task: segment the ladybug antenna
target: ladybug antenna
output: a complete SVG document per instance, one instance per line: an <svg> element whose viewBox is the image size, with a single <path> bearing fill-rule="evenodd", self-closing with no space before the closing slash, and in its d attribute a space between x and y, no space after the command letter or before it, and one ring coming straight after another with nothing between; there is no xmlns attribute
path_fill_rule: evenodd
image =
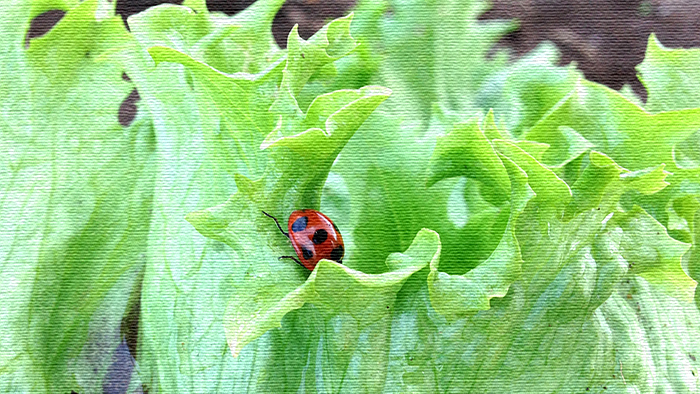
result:
<svg viewBox="0 0 700 394"><path fill-rule="evenodd" d="M304 268L306 268L298 259L292 256L281 256L277 259L280 260L285 259L289 259L293 260L299 265Z"/></svg>
<svg viewBox="0 0 700 394"><path fill-rule="evenodd" d="M273 216L269 214L264 211L261 211L263 214L273 219L275 222L280 231L288 238L290 238L288 233L285 232L280 225L277 219Z"/></svg>

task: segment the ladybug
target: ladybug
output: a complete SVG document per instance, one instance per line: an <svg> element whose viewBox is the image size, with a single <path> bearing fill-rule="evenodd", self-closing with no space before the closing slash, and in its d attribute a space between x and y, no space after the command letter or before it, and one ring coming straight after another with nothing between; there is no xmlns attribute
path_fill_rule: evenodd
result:
<svg viewBox="0 0 700 394"><path fill-rule="evenodd" d="M273 219L279 229L290 240L299 259L292 256L282 256L278 259L286 258L291 259L309 270L313 270L321 259L333 260L341 264L344 253L344 245L340 232L333 222L325 215L318 211L310 209L304 209L293 211L288 220L288 233L283 230L276 218L263 211L263 214Z"/></svg>

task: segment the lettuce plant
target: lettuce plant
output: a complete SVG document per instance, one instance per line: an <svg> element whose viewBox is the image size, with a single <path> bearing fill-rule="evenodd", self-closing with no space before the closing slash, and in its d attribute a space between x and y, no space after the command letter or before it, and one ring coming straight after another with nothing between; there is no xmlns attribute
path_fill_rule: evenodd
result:
<svg viewBox="0 0 700 394"><path fill-rule="evenodd" d="M517 61L493 45L516 26L513 22L477 20L487 6L479 0L407 1L360 1L352 14L331 22L306 41L293 28L283 51L273 41L270 25L283 0L260 0L234 17L209 12L203 0L156 6L123 22L110 0L9 0L0 16L0 103L0 317L0 392L210 392L467 393L500 392L698 392L700 345L699 281L700 156L699 51L664 48L652 34L639 74L650 95L645 105L629 90L623 94L586 80L574 66L559 67L556 49L545 43ZM300 208L320 209L334 220L346 240L344 265L323 259L313 272L278 258L294 251L263 210L281 218ZM45 36L26 39L33 18L51 9L66 13ZM127 97L138 97L136 117L119 122L119 108Z"/></svg>

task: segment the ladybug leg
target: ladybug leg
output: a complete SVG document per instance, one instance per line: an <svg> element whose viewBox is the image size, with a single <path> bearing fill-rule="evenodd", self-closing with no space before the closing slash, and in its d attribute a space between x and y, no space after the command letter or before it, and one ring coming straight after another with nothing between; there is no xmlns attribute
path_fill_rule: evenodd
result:
<svg viewBox="0 0 700 394"><path fill-rule="evenodd" d="M290 238L288 233L285 232L280 225L277 219L271 215L265 212L266 211L261 211L263 214L273 219L275 222L280 231L288 238Z"/></svg>
<svg viewBox="0 0 700 394"><path fill-rule="evenodd" d="M296 263L305 268L303 264L296 258L292 256L281 256L277 259L281 260L282 259L291 259L295 261Z"/></svg>

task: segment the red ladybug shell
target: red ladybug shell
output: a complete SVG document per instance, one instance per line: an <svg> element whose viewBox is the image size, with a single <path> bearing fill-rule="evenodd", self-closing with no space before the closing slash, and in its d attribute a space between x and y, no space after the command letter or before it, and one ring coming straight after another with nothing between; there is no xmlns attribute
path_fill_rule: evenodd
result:
<svg viewBox="0 0 700 394"><path fill-rule="evenodd" d="M288 224L289 235L294 249L302 264L309 270L313 270L318 262L322 259L332 260L341 263L344 255L344 246L341 234L335 225L327 216L320 212L308 209L294 211L290 216Z"/></svg>

